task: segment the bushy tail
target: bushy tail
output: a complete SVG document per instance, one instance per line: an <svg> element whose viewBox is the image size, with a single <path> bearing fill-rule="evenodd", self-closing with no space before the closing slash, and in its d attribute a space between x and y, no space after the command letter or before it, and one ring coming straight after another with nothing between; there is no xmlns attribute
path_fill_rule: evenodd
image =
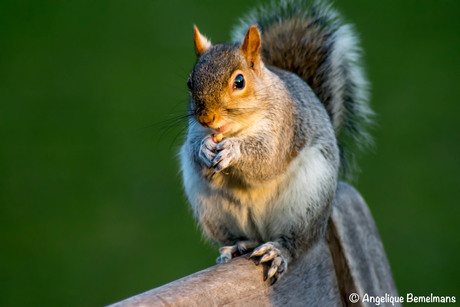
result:
<svg viewBox="0 0 460 307"><path fill-rule="evenodd" d="M373 113L368 104L368 84L360 63L361 51L358 40L351 25L343 23L337 13L328 5L323 4L319 1L309 4L302 0L277 1L266 7L255 10L247 15L233 31L232 36L235 41L241 41L250 25L257 24L262 34L262 42L261 53L264 63L290 71L298 75L307 82L327 109L334 127L341 154L341 174L344 179L351 179L351 171L355 165L355 153L365 148L373 142L367 130L370 124Z"/></svg>

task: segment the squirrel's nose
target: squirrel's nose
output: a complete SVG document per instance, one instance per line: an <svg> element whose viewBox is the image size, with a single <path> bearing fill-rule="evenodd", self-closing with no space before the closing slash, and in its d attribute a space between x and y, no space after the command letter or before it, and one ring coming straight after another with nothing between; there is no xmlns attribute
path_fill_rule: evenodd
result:
<svg viewBox="0 0 460 307"><path fill-rule="evenodd" d="M204 113L201 113L197 118L200 124L207 128L212 126L213 124L216 120L216 114L212 112L208 112Z"/></svg>

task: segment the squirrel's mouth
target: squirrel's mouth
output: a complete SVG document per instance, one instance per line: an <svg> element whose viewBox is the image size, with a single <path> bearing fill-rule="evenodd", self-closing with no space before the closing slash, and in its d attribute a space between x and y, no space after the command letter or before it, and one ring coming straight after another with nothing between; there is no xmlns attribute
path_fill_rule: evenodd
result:
<svg viewBox="0 0 460 307"><path fill-rule="evenodd" d="M214 128L217 132L222 133L223 133L229 130L230 126L230 124L226 124L221 126L220 127Z"/></svg>

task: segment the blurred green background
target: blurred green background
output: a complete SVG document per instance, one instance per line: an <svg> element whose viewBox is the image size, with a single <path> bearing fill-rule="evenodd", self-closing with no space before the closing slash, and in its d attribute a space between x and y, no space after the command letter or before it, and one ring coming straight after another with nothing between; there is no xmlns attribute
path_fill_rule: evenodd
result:
<svg viewBox="0 0 460 307"><path fill-rule="evenodd" d="M187 94L186 80L195 60L192 42L192 24L196 23L202 32L216 42L228 41L231 27L242 13L254 6L254 2L202 1L15 1L1 0L0 5L0 306L98 306L117 301L213 265L217 254L217 249L203 240L189 210L182 190L177 152L183 138L185 122L177 119L186 110ZM409 291L417 295L460 295L459 237L460 195L460 93L460 1L368 1L337 1L335 6L357 27L366 54L364 59L372 86L372 104L378 115L375 132L376 150L361 159L362 172L356 185L369 204L381 234L399 291L403 295Z"/></svg>

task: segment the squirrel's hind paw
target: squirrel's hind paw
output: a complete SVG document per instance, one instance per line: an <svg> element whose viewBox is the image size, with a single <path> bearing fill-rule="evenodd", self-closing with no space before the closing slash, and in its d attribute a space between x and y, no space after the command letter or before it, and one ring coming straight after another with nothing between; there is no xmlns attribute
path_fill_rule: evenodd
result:
<svg viewBox="0 0 460 307"><path fill-rule="evenodd" d="M263 279L265 280L270 279L270 284L273 285L281 276L287 269L287 259L282 255L282 251L276 247L279 244L269 242L260 246L254 250L250 257L254 260L255 264L263 263L264 265ZM258 257L258 259L254 258Z"/></svg>
<svg viewBox="0 0 460 307"><path fill-rule="evenodd" d="M240 256L249 252L259 245L259 242L252 241L248 240L244 241L240 241L235 244L236 245L228 246L224 246L218 249L221 255L216 259L217 264L226 263L229 261L233 258Z"/></svg>

